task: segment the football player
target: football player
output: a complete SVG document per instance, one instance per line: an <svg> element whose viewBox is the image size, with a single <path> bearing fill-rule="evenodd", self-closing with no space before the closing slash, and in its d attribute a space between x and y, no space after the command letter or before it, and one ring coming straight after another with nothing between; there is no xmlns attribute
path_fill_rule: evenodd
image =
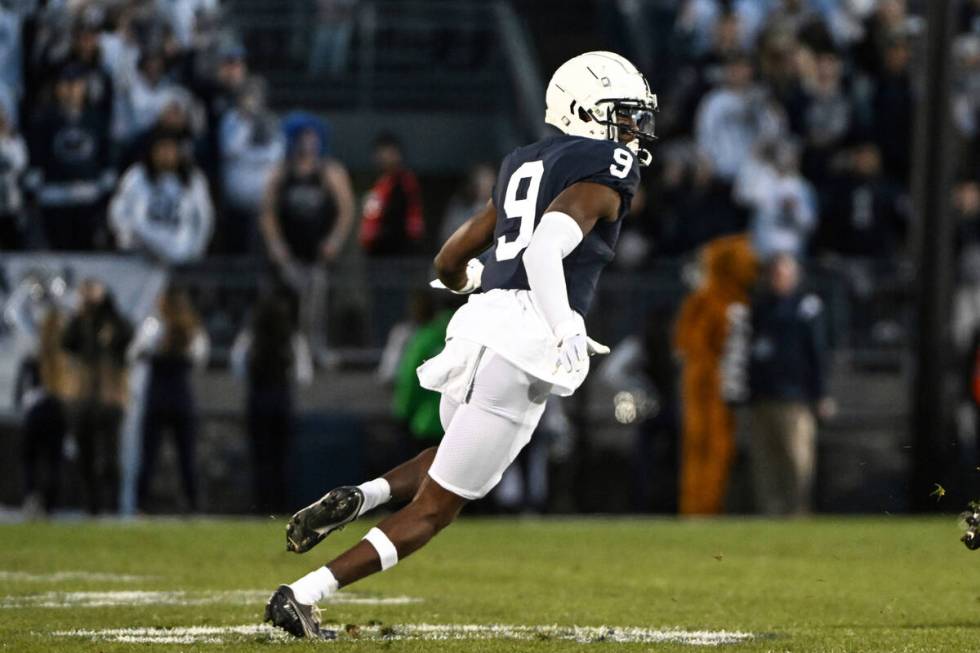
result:
<svg viewBox="0 0 980 653"><path fill-rule="evenodd" d="M486 496L531 437L550 394L570 396L583 381L589 369L589 356L610 351L587 336L583 319L592 302L601 271L612 260L620 229L640 180L639 167L649 164L657 101L643 75L627 59L609 52L588 52L565 62L554 74L547 88L545 121L560 132L512 152L501 163L493 198L449 238L435 258L436 284L457 293L476 293L456 312L448 328L445 350L417 370L422 386L442 393L440 414L446 434L441 442L381 477L354 487L338 487L294 515L287 526L287 549L302 553L361 515L389 501L409 501L407 505L369 530L363 540L326 565L275 591L266 606L266 620L298 637L330 637L332 633L321 631L313 605L347 585L392 566L421 547L456 518L466 502Z"/></svg>

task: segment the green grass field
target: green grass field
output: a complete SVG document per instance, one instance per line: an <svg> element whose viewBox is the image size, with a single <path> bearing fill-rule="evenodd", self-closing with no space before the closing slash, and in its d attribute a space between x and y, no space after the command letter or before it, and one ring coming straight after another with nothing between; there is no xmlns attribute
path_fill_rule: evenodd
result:
<svg viewBox="0 0 980 653"><path fill-rule="evenodd" d="M885 517L873 519L822 519L780 522L741 519L700 521L596 519L544 520L464 520L447 530L420 554L350 589L344 602L323 606L323 622L350 626L336 642L289 642L265 629L251 628L260 621L265 596L280 582L291 581L362 536L369 524L362 522L335 536L304 557L283 551L283 521L205 520L0 525L0 650L20 653L84 651L261 651L291 649L423 651L687 651L707 649L688 640L650 641L668 630L746 632L752 638L709 648L721 651L980 651L980 555L967 551L957 540L956 520ZM474 628L447 641L444 628L419 629L415 624L499 624L535 628L494 630ZM645 628L647 642L623 643L614 640L638 636L622 627ZM570 638L572 626L609 626L613 631L579 631L579 641Z"/></svg>

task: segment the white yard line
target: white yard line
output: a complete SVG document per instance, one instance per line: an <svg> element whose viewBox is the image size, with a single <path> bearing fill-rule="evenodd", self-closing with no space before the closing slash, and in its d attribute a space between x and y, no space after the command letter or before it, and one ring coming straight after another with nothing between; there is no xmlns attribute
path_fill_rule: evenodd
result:
<svg viewBox="0 0 980 653"><path fill-rule="evenodd" d="M487 624L402 624L398 625L376 625L346 628L339 625L327 625L323 627L339 630L339 639L390 640L505 640L528 641L552 639L582 643L605 642L628 643L672 643L699 646L714 646L744 642L755 638L752 633L733 631L686 630L669 628L609 627L589 627L546 625L539 626ZM267 625L244 625L221 627L183 627L163 629L137 628L59 631L52 633L55 637L82 638L101 641L133 643L183 644L224 643L256 638L286 640L290 637Z"/></svg>
<svg viewBox="0 0 980 653"><path fill-rule="evenodd" d="M156 605L191 606L221 604L235 604L239 605L264 604L271 594L271 590L240 590L213 592L157 591L96 591L74 592L50 592L0 597L0 608L85 608ZM404 596L377 597L341 592L324 602L330 604L384 606L393 605L403 605L421 602L420 598Z"/></svg>
<svg viewBox="0 0 980 653"><path fill-rule="evenodd" d="M116 582L127 583L143 581L154 578L149 576L79 571L64 571L40 574L24 572L0 570L0 581L23 582L42 582L49 583L79 581L102 582Z"/></svg>

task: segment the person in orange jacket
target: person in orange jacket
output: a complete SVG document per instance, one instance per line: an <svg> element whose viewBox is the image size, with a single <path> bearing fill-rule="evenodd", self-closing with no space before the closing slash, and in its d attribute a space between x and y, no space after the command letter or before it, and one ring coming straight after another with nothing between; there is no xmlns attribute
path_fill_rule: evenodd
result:
<svg viewBox="0 0 980 653"><path fill-rule="evenodd" d="M683 366L682 381L683 426L682 430L679 510L681 514L717 514L722 512L729 472L734 453L734 416L724 400L721 369L731 324L747 303L757 274L757 261L747 238L741 234L719 238L705 245L701 254L702 284L684 300L675 327L674 344Z"/></svg>

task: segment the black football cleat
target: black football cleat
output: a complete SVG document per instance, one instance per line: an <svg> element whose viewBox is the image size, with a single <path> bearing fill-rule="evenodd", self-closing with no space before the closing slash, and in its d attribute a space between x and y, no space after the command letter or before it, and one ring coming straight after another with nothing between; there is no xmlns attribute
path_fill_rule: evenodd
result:
<svg viewBox="0 0 980 653"><path fill-rule="evenodd" d="M972 502L969 510L962 513L960 517L967 530L961 538L967 548L971 550L977 550L980 546L980 505Z"/></svg>
<svg viewBox="0 0 980 653"><path fill-rule="evenodd" d="M357 486L342 486L332 490L317 501L294 514L289 521L286 527L287 550L297 553L303 553L310 550L332 532L339 530L357 518L360 509L364 502L363 492Z"/></svg>
<svg viewBox="0 0 980 653"><path fill-rule="evenodd" d="M298 638L323 639L336 639L336 632L329 630L321 630L316 612L312 605L306 605L298 602L291 588L287 585L282 585L271 596L265 608L264 620Z"/></svg>

